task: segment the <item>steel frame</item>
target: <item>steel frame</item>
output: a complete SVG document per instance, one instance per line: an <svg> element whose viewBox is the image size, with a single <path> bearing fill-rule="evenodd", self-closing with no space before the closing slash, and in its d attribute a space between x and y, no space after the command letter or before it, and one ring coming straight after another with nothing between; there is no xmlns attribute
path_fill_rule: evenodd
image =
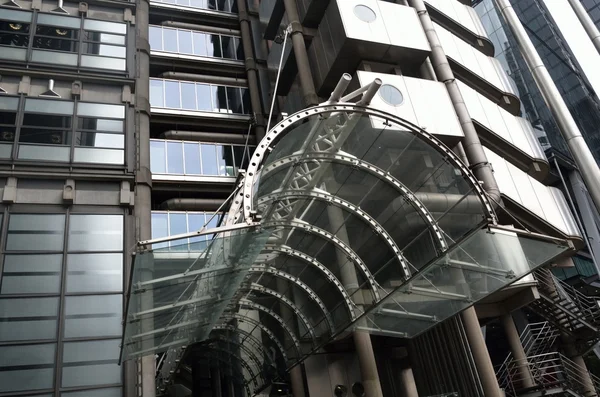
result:
<svg viewBox="0 0 600 397"><path fill-rule="evenodd" d="M272 356L262 347L262 342L257 339L257 337L246 331L232 325L220 325L222 324L214 326L212 332L221 332L228 333L228 332L236 334L243 338L242 343L248 341L256 351L258 353L264 357L266 357L272 366L276 367L276 362Z"/></svg>

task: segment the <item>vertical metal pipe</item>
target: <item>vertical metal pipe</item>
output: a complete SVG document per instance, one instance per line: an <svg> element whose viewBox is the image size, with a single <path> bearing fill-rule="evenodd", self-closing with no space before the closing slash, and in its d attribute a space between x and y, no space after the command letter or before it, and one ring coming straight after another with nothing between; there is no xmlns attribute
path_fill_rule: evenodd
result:
<svg viewBox="0 0 600 397"><path fill-rule="evenodd" d="M582 4L580 0L568 0L570 4L581 23L596 49L600 54L600 32L591 18Z"/></svg>
<svg viewBox="0 0 600 397"><path fill-rule="evenodd" d="M256 136L256 141L259 142L265 135L265 122L264 113L260 96L260 90L258 82L258 73L252 43L252 39L250 23L246 2L246 0L237 0L238 10L238 15L240 23L241 40L243 47L245 59L245 66L247 74L248 86L250 97L251 105L255 116L256 126L255 132Z"/></svg>
<svg viewBox="0 0 600 397"><path fill-rule="evenodd" d="M135 103L136 153L135 182L135 203L134 210L136 222L136 237L138 241L151 238L151 187L152 175L150 169L150 132L149 74L150 48L148 39L149 33L149 0L137 0L136 11L136 68L135 84L136 99ZM141 389L144 397L153 397L156 391L155 380L155 358L153 353L140 359L141 372ZM153 305L152 296L148 296L142 303L142 310L151 309ZM143 329L151 330L153 326L150 319L141 324Z"/></svg>
<svg viewBox="0 0 600 397"><path fill-rule="evenodd" d="M508 0L495 0L497 8L499 9L516 40L523 56L545 101L553 115L577 165L596 208L600 211L600 170L589 148L586 143L562 97L520 21L517 15Z"/></svg>
<svg viewBox="0 0 600 397"><path fill-rule="evenodd" d="M411 367L401 369L400 374L401 385L402 391L402 395L405 397L419 397L413 372Z"/></svg>
<svg viewBox="0 0 600 397"><path fill-rule="evenodd" d="M501 317L502 324L509 343L510 348L513 358L517 365L518 370L520 374L521 384L522 388L532 388L535 384L529 366L528 360L513 319L509 313Z"/></svg>
<svg viewBox="0 0 600 397"><path fill-rule="evenodd" d="M498 203L500 200L500 192L476 130L461 93L438 36L435 30L431 19L424 4L423 0L409 0L410 5L416 10L429 43L432 50L430 56L434 70L437 76L438 80L444 83L446 87L464 134L462 144L471 169L477 178L483 183L483 187L493 203Z"/></svg>
<svg viewBox="0 0 600 397"><path fill-rule="evenodd" d="M461 316L463 321L465 331L482 385L486 397L501 397L502 395L488 351L485 342L474 307L471 307L463 312Z"/></svg>
<svg viewBox="0 0 600 397"><path fill-rule="evenodd" d="M296 0L284 0L285 9L291 29L290 35L291 35L293 49L296 60L299 78L305 105L310 106L317 105L319 101L315 88L307 52L306 45L304 39L303 28L299 18L297 7Z"/></svg>

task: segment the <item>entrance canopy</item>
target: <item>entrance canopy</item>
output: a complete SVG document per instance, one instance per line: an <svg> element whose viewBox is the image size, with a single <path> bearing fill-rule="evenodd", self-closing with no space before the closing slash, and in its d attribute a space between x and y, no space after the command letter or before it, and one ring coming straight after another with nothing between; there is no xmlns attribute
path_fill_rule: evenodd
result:
<svg viewBox="0 0 600 397"><path fill-rule="evenodd" d="M364 106L345 103L313 107L288 117L267 134L252 157L244 179L232 200L225 227L204 248L181 238L182 245L165 249L146 250L136 255L126 321L124 360L167 350L162 380L167 382L185 347L200 341L193 350L229 357L228 370L239 374L248 388L256 391L326 344L355 330L410 339L569 250L568 242L498 226L492 206L479 183L451 150L420 128L388 114ZM213 363L221 367L224 359Z"/></svg>

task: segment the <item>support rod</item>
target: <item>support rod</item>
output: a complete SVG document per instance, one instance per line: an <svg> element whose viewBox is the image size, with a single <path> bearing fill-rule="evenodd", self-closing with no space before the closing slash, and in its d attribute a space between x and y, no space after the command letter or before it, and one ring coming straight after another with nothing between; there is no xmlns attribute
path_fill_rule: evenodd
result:
<svg viewBox="0 0 600 397"><path fill-rule="evenodd" d="M567 0L570 4L581 23L596 49L600 54L600 32L586 10L580 0Z"/></svg>
<svg viewBox="0 0 600 397"><path fill-rule="evenodd" d="M241 39L243 47L245 59L245 65L247 73L248 88L250 95L250 100L256 123L255 132L257 142L260 142L265 135L265 122L264 113L260 96L260 89L258 81L258 73L252 43L252 37L249 17L246 0L237 0L238 10L238 14L240 23Z"/></svg>
<svg viewBox="0 0 600 397"><path fill-rule="evenodd" d="M518 44L522 54L546 103L550 109L559 126L559 129L569 148L575 162L578 167L595 206L600 212L600 170L592 154L576 124L568 108L532 42L526 32L513 8L508 0L495 0L497 6L514 36Z"/></svg>

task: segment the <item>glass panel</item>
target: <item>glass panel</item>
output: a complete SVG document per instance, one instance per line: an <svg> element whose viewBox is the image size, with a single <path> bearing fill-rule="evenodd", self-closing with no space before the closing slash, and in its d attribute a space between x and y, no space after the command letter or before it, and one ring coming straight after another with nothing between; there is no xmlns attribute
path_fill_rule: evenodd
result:
<svg viewBox="0 0 600 397"><path fill-rule="evenodd" d="M111 33L126 34L127 32L127 25L124 23L120 23L103 21L88 19L84 19L84 29L88 30L103 31Z"/></svg>
<svg viewBox="0 0 600 397"><path fill-rule="evenodd" d="M124 122L119 120L104 119L94 118L90 118L78 117L77 120L78 124L77 129L92 130L105 131L118 132L124 132Z"/></svg>
<svg viewBox="0 0 600 397"><path fill-rule="evenodd" d="M63 161L69 161L70 153L70 147L65 147L39 146L19 144L18 159L31 160Z"/></svg>
<svg viewBox="0 0 600 397"><path fill-rule="evenodd" d="M56 344L38 344L36 345L14 346L6 346L0 347L0 392L8 392L26 390L35 390L52 388L54 381L54 364L56 353Z"/></svg>
<svg viewBox="0 0 600 397"><path fill-rule="evenodd" d="M219 112L223 112L227 113L227 106L226 87L222 86L211 85L212 96L213 104L213 111Z"/></svg>
<svg viewBox="0 0 600 397"><path fill-rule="evenodd" d="M187 232L187 220L186 213L169 213L169 236L171 236L179 234L183 234Z"/></svg>
<svg viewBox="0 0 600 397"><path fill-rule="evenodd" d="M155 141L153 140L150 142L151 168L152 173L166 173L166 162L165 141Z"/></svg>
<svg viewBox="0 0 600 397"><path fill-rule="evenodd" d="M212 111L213 109L211 97L211 89L210 85L206 84L196 84L197 109L203 111Z"/></svg>
<svg viewBox="0 0 600 397"><path fill-rule="evenodd" d="M178 46L177 29L163 28L163 36L164 50L166 51L173 52L177 52L178 50Z"/></svg>
<svg viewBox="0 0 600 397"><path fill-rule="evenodd" d="M207 144L201 144L202 167L204 175L219 175L219 173L216 154L216 150L215 145Z"/></svg>
<svg viewBox="0 0 600 397"><path fill-rule="evenodd" d="M121 292L123 289L123 254L117 254L109 253L107 254L69 254L67 257L67 266L66 293L83 292Z"/></svg>
<svg viewBox="0 0 600 397"><path fill-rule="evenodd" d="M121 35L117 35L105 33L93 32L84 32L84 39L92 42L99 43L103 43L121 45L123 46L126 45L125 40L126 37ZM97 53L96 51L91 53Z"/></svg>
<svg viewBox="0 0 600 397"><path fill-rule="evenodd" d="M114 148L120 149L124 148L124 135L114 134L108 134L92 132L77 132L78 137L75 143L80 146Z"/></svg>
<svg viewBox="0 0 600 397"><path fill-rule="evenodd" d="M124 59L110 58L98 56L86 55L81 55L81 66L86 67L100 69L117 70L122 71L126 70L126 62Z"/></svg>
<svg viewBox="0 0 600 397"><path fill-rule="evenodd" d="M167 80L165 83L166 107L175 108L180 108L181 106L179 82L175 81L171 81Z"/></svg>
<svg viewBox="0 0 600 397"><path fill-rule="evenodd" d="M151 216L151 221L152 237L153 239L158 238L166 237L169 235L168 220L168 213L159 213L153 212ZM168 243L160 243L153 246L155 248L159 248L168 246Z"/></svg>
<svg viewBox="0 0 600 397"><path fill-rule="evenodd" d="M207 9L208 7L207 0L190 0L190 6L196 8L200 8Z"/></svg>
<svg viewBox="0 0 600 397"><path fill-rule="evenodd" d="M62 266L62 255L45 255L5 255L4 264L4 273L1 282L0 294L20 294L53 293L60 293L61 274Z"/></svg>
<svg viewBox="0 0 600 397"><path fill-rule="evenodd" d="M194 54L198 56L206 56L208 55L207 44L207 35L203 33L193 32L193 36Z"/></svg>
<svg viewBox="0 0 600 397"><path fill-rule="evenodd" d="M63 251L63 246L65 219L65 215L31 214L10 214L6 247L6 251Z"/></svg>
<svg viewBox="0 0 600 397"><path fill-rule="evenodd" d="M191 31L183 30L179 30L178 32L179 48L179 53L190 54L194 53L193 52L192 45L192 33Z"/></svg>
<svg viewBox="0 0 600 397"><path fill-rule="evenodd" d="M150 46L152 50L157 50L162 51L163 49L162 36L162 28L157 26L150 26L149 29L149 40Z"/></svg>
<svg viewBox="0 0 600 397"><path fill-rule="evenodd" d="M196 110L196 102L195 83L182 82L181 85L182 107L184 109Z"/></svg>
<svg viewBox="0 0 600 397"><path fill-rule="evenodd" d="M89 337L120 336L122 331L121 325L122 307L122 295L92 295L88 296L67 296L65 299L65 325L64 334L66 338Z"/></svg>
<svg viewBox="0 0 600 397"><path fill-rule="evenodd" d="M57 52L35 49L32 51L31 60L32 62L49 63L66 65L73 66L77 66L77 54L65 53L61 52Z"/></svg>
<svg viewBox="0 0 600 397"><path fill-rule="evenodd" d="M0 341L11 341L34 340L56 339L59 301L59 297L53 297L49 298L38 298L0 299L0 321L2 325L0 328Z"/></svg>
<svg viewBox="0 0 600 397"><path fill-rule="evenodd" d="M196 231L200 230L204 226L206 222L204 213L195 213L189 212L188 217L189 231ZM206 241L208 236L199 236L190 239L190 243L194 243L200 241Z"/></svg>
<svg viewBox="0 0 600 397"><path fill-rule="evenodd" d="M27 23L32 21L33 12L14 10L3 8L0 11L0 18L4 20L20 22L25 22Z"/></svg>
<svg viewBox="0 0 600 397"><path fill-rule="evenodd" d="M221 42L220 36L216 34L207 34L207 41L208 45L207 46L208 56L215 57L222 57Z"/></svg>
<svg viewBox="0 0 600 397"><path fill-rule="evenodd" d="M0 59L17 60L25 61L27 52L27 48L10 48L3 46L0 52ZM26 36L21 40L22 46L26 47L28 42L28 37Z"/></svg>
<svg viewBox="0 0 600 397"><path fill-rule="evenodd" d="M221 36L222 45L223 51L223 57L225 58L232 59L236 59L236 50L235 41L233 37L229 36Z"/></svg>
<svg viewBox="0 0 600 397"><path fill-rule="evenodd" d="M79 102L77 108L77 115L80 116L97 117L118 118L123 119L125 116L125 107L122 105L114 105L94 103Z"/></svg>
<svg viewBox="0 0 600 397"><path fill-rule="evenodd" d="M19 98L17 97L8 97L0 96L0 110L14 110L16 111L18 107Z"/></svg>
<svg viewBox="0 0 600 397"><path fill-rule="evenodd" d="M113 164L120 165L124 164L124 150L100 149L75 148L73 161L83 163L108 164Z"/></svg>
<svg viewBox="0 0 600 397"><path fill-rule="evenodd" d="M84 53L88 54L97 55L108 57L125 58L126 56L126 47L122 46L116 46L103 44L91 43L85 43L84 46Z"/></svg>
<svg viewBox="0 0 600 397"><path fill-rule="evenodd" d="M164 100L164 81L156 79L150 79L150 100L151 106L160 107L165 107Z"/></svg>
<svg viewBox="0 0 600 397"><path fill-rule="evenodd" d="M81 20L78 18L51 14L47 14L39 13L37 19L38 24L50 25L53 26L70 28L75 29L80 29Z"/></svg>
<svg viewBox="0 0 600 397"><path fill-rule="evenodd" d="M118 364L119 352L119 340L106 340L102 341L78 342L65 343L63 353L63 362L62 387L68 387L109 384L117 384L121 383L121 368ZM111 396L114 391L109 391L111 389L106 389L110 393L106 396Z"/></svg>
<svg viewBox="0 0 600 397"><path fill-rule="evenodd" d="M181 142L167 142L167 173L172 174L177 174L179 175L183 174L183 146Z"/></svg>
<svg viewBox="0 0 600 397"><path fill-rule="evenodd" d="M198 175L202 173L201 169L200 150L200 146L196 143L184 143L185 169L185 174L189 175L192 174L196 174Z"/></svg>
<svg viewBox="0 0 600 397"><path fill-rule="evenodd" d="M239 114L243 114L244 112L243 108L240 88L236 87L226 87L227 93L228 109L233 113Z"/></svg>
<svg viewBox="0 0 600 397"><path fill-rule="evenodd" d="M31 98L25 98L25 111L30 112L43 113L59 115L73 115L74 109L74 102L71 101L55 100L37 99Z"/></svg>
<svg viewBox="0 0 600 397"><path fill-rule="evenodd" d="M123 215L91 215L71 214L69 224L69 251L121 251L123 248Z"/></svg>
<svg viewBox="0 0 600 397"><path fill-rule="evenodd" d="M69 392L63 392L59 395L66 397L122 397L122 389L117 387L113 388L97 389L83 391Z"/></svg>
<svg viewBox="0 0 600 397"><path fill-rule="evenodd" d="M225 162L225 147L221 145L215 145L215 148L217 153L216 155L218 171L219 175L226 176L228 176L228 171ZM226 148L229 149L229 147Z"/></svg>
<svg viewBox="0 0 600 397"><path fill-rule="evenodd" d="M0 143L0 158L11 158L13 145L11 144Z"/></svg>

